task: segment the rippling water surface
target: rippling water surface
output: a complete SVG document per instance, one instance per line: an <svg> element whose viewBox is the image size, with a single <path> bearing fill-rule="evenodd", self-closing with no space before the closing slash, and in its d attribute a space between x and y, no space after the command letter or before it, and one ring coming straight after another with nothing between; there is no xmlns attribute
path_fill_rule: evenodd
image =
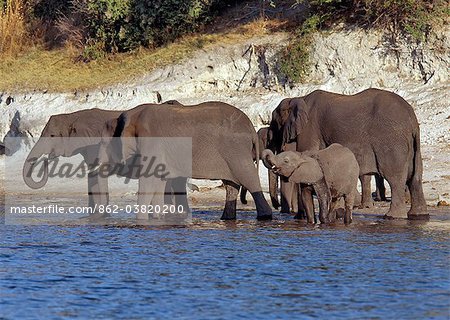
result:
<svg viewBox="0 0 450 320"><path fill-rule="evenodd" d="M161 318L192 318L196 319L233 318L311 318L434 319L445 319L449 318L450 280L449 265L450 243L449 238L450 222L444 219L434 219L430 222L385 221L374 217L356 216L356 222L348 227L308 227L285 215L272 222L255 222L255 213L241 213L237 222L219 222L220 212L197 212L190 227L168 228L117 226L78 226L60 225L38 226L0 225L0 317L15 319L42 318L127 318L138 319Z"/></svg>

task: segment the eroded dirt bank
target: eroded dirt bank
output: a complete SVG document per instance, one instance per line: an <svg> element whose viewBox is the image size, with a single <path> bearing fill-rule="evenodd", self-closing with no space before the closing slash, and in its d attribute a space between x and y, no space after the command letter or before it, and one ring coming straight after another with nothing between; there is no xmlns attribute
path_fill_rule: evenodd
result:
<svg viewBox="0 0 450 320"><path fill-rule="evenodd" d="M36 140L50 115L95 107L118 110L131 108L142 102L157 102L172 99L188 104L209 100L221 100L235 105L248 114L256 127L262 126L269 120L271 112L282 98L303 95L315 89L320 89L349 94L373 87L394 91L406 99L414 108L421 126L421 137L424 166L424 191L429 205L435 205L440 201L450 202L450 98L448 69L450 65L449 50L449 32L448 27L424 45L411 44L401 40L394 44L382 34L360 30L340 30L316 36L312 53L312 71L306 84L290 86L278 72L276 53L288 42L289 34L277 33L231 45L220 45L204 50L200 50L194 58L186 62L157 70L131 83L120 84L113 87L85 92L57 93L31 92L0 92L0 107L3 116L0 121L0 141L7 136L22 136L27 139ZM219 190L206 192L219 200L223 197ZM203 187L207 188L218 184L204 183ZM113 186L113 192L120 192L119 186ZM26 142L21 148L27 148Z"/></svg>

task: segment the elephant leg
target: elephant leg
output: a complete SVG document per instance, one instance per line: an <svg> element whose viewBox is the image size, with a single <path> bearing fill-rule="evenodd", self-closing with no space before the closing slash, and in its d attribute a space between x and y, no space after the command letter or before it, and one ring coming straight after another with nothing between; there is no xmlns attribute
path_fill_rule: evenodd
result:
<svg viewBox="0 0 450 320"><path fill-rule="evenodd" d="M303 199L302 190L301 184L297 184L297 188L296 195L294 195L297 199L297 208L298 210L294 218L295 219L305 220L307 218L306 213L305 206L304 208L302 197Z"/></svg>
<svg viewBox="0 0 450 320"><path fill-rule="evenodd" d="M381 175L377 174L375 176L376 184L375 201L386 201L386 197L385 195L386 191L384 183L384 179Z"/></svg>
<svg viewBox="0 0 450 320"><path fill-rule="evenodd" d="M109 203L108 182L108 178L100 176L97 171L88 173L88 206L94 210L99 205L106 205ZM97 211L92 213L91 215L98 215L104 217L110 216L105 209L102 215L98 214L98 207Z"/></svg>
<svg viewBox="0 0 450 320"><path fill-rule="evenodd" d="M171 179L172 190L174 197L175 201L172 205L177 207L176 210L178 213L178 207L181 206L183 207L183 212L190 214L190 208L188 202L186 186L187 186L187 178L183 177L179 177L177 178Z"/></svg>
<svg viewBox="0 0 450 320"><path fill-rule="evenodd" d="M162 219L166 218L166 214L164 211L165 189L167 181L163 180L159 178L154 178L156 179L152 179L153 191L153 196L151 202L152 207L151 214L152 212L154 218L157 218ZM173 189L176 184L173 180L172 183L172 187ZM175 197L172 190L172 193L175 199Z"/></svg>
<svg viewBox="0 0 450 320"><path fill-rule="evenodd" d="M338 199L333 199L335 198L331 199L329 207L329 211L328 218L330 222L334 222L338 219L339 215L337 210L341 209L340 208L336 209L336 208L338 205Z"/></svg>
<svg viewBox="0 0 450 320"><path fill-rule="evenodd" d="M298 200L298 192L299 187L297 183L296 185L294 182L291 198L291 206L292 210L291 211L296 213L299 211Z"/></svg>
<svg viewBox="0 0 450 320"><path fill-rule="evenodd" d="M319 206L319 219L322 225L330 222L330 216L329 218L330 210L330 199L331 197L326 183L324 179L322 179L322 180L314 184L314 190L318 198Z"/></svg>
<svg viewBox="0 0 450 320"><path fill-rule="evenodd" d="M384 217L388 218L407 218L407 215L405 203L405 197L404 199L405 192L406 174L401 175L403 176L398 176L386 177L391 189L391 202L389 210Z"/></svg>
<svg viewBox="0 0 450 320"><path fill-rule="evenodd" d="M253 161L247 163L237 162L230 164L230 168L236 180L239 184L247 189L251 194L254 200L256 207L258 220L265 220L272 219L272 210L265 198L262 191L259 179L258 173L254 165Z"/></svg>
<svg viewBox="0 0 450 320"><path fill-rule="evenodd" d="M146 178L142 176L139 178L138 195L138 211L136 214L136 220L148 220L149 216L149 205L155 206L156 205L163 205L164 199L165 182L158 178L150 177ZM151 210L154 212L156 210Z"/></svg>
<svg viewBox="0 0 450 320"><path fill-rule="evenodd" d="M256 205L257 213L257 219L260 220L271 220L272 218L272 211L265 198L261 190L256 192L251 193Z"/></svg>
<svg viewBox="0 0 450 320"><path fill-rule="evenodd" d="M354 192L344 195L345 208L344 219L344 223L347 224L353 223L352 222L352 213L354 202L356 190L355 188Z"/></svg>
<svg viewBox="0 0 450 320"><path fill-rule="evenodd" d="M278 200L277 190L278 188L278 177L273 171L269 170L268 170L269 190L272 206L276 209L280 208L280 204Z"/></svg>
<svg viewBox="0 0 450 320"><path fill-rule="evenodd" d="M310 224L316 223L316 218L314 212L314 205L312 193L312 188L308 186L309 187L301 187L301 199L306 213L307 223L312 223Z"/></svg>
<svg viewBox="0 0 450 320"><path fill-rule="evenodd" d="M369 208L373 206L373 201L371 195L371 176L369 175L363 175L359 177L361 182L361 187L362 191L361 202L359 208Z"/></svg>
<svg viewBox="0 0 450 320"><path fill-rule="evenodd" d="M290 213L291 211L290 205L291 203L291 198L293 193L294 183L286 181L285 178L281 178L281 208L280 212L283 213Z"/></svg>
<svg viewBox="0 0 450 320"><path fill-rule="evenodd" d="M240 200L242 204L246 204L248 203L246 199L247 189L243 187L241 187L240 192Z"/></svg>
<svg viewBox="0 0 450 320"><path fill-rule="evenodd" d="M330 222L329 215L328 205L328 201L322 197L319 197L318 201L319 203L319 222L320 220L321 224L325 224Z"/></svg>
<svg viewBox="0 0 450 320"><path fill-rule="evenodd" d="M419 220L425 220L429 219L429 215L427 212L427 206L422 187L422 179L417 179L414 177L408 181L407 184L408 190L409 188L411 207L407 214L408 219Z"/></svg>
<svg viewBox="0 0 450 320"><path fill-rule="evenodd" d="M164 203L170 205L170 204L174 204L174 200L173 179L170 179L166 181L166 182L164 194Z"/></svg>
<svg viewBox="0 0 450 320"><path fill-rule="evenodd" d="M354 206L354 208L360 208L361 202L361 196L357 190L356 189L356 193L353 195L355 196L353 204Z"/></svg>
<svg viewBox="0 0 450 320"><path fill-rule="evenodd" d="M227 180L223 180L226 190L226 201L222 216L221 215L221 220L234 220L236 219L236 215L237 195L238 195L240 186L233 182Z"/></svg>

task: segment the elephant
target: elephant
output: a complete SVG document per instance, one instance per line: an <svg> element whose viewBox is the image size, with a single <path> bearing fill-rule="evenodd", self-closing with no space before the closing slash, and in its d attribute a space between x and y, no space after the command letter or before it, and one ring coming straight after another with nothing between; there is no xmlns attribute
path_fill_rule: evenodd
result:
<svg viewBox="0 0 450 320"><path fill-rule="evenodd" d="M290 181L296 184L312 185L319 202L319 218L321 223L333 222L336 218L332 216L338 200L343 197L345 202L344 224L352 223L352 214L353 204L357 190L357 183L359 175L359 165L354 155L351 150L336 143L334 143L326 148L318 151L307 151L302 153L291 151L286 151L276 155L269 149L264 150L262 156L264 165L275 173L285 177ZM312 210L307 217L308 223L315 223L314 209Z"/></svg>
<svg viewBox="0 0 450 320"><path fill-rule="evenodd" d="M25 182L30 188L37 189L42 187L47 183L48 177L48 160L59 156L68 157L81 154L89 168L95 168L98 164L98 149L100 145L100 138L102 134L112 136L115 130L117 119L123 111L119 111L103 110L95 108L64 114L60 114L51 116L43 130L39 139L27 156L23 166L23 178ZM108 182L107 178L103 175L99 175L98 171L92 170L88 174L88 206L93 208L97 205L105 205L109 204ZM35 168L38 159L45 155L43 162L43 175L39 181L35 181L31 174ZM168 185L168 190L173 190L172 184L180 185L184 181L171 181ZM169 105L182 105L175 101L169 101ZM105 216L106 214L100 215L92 214L91 217ZM129 178L136 178L131 175L128 175Z"/></svg>
<svg viewBox="0 0 450 320"><path fill-rule="evenodd" d="M297 199L296 195L297 193L296 186L288 182L283 179L281 182L282 197L281 198L281 212L288 213L292 210L293 212L297 212ZM277 190L278 186L278 176L274 174L271 170L268 170L269 190L272 206L276 209L280 208L280 203L278 200ZM269 127L261 127L257 132L259 143L260 153L259 151L260 156L265 148L266 149L268 145L268 141ZM242 204L247 204L246 197L247 190L245 188L241 188L240 199ZM286 185L288 185L291 189L289 196L285 196ZM289 144L289 148L291 148L291 150L295 150L295 143L293 144Z"/></svg>
<svg viewBox="0 0 450 320"><path fill-rule="evenodd" d="M390 186L392 196L389 211L385 214L385 218L429 219L422 186L422 175L423 169L420 145L420 134L419 125L413 109L403 98L396 94L388 91L370 88L353 95L345 95L319 90L314 91L306 96L285 100L277 107L278 117L281 121L274 120L271 125L275 128L284 122L282 137L276 136L272 143L278 143L277 139L281 139L281 144L296 141L298 152L323 149L334 143L338 143L350 149L354 154L358 162L360 170L360 177L363 177L363 200L370 198L370 180L365 179L371 175L376 174L387 180ZM312 210L311 190L305 189L301 197L306 212ZM411 199L411 208L406 212L404 200L405 185L409 188Z"/></svg>
<svg viewBox="0 0 450 320"><path fill-rule="evenodd" d="M59 156L68 157L78 154L82 155L87 165L91 167L96 167L96 157L98 153L99 139L105 122L119 116L122 111L108 111L95 108L93 109L83 110L65 114L60 114L51 116L43 130L39 139L28 154L23 166L23 178L25 182L30 188L37 189L42 187L47 183L48 177L48 160ZM93 208L95 204L107 204L109 200L107 179L103 178L94 172L88 172L88 205ZM42 178L36 182L30 174L35 168L38 159L45 155L47 155L43 162L43 173ZM78 139L70 141L71 137L84 138L82 142Z"/></svg>
<svg viewBox="0 0 450 320"><path fill-rule="evenodd" d="M118 162L138 154L151 156L155 150L148 146L147 139L138 139L142 137L192 137L192 178L201 179L222 180L226 188L227 198L221 219L225 220L236 219L236 201L241 185L249 190L255 201L258 220L272 219L272 211L262 193L257 168L254 163L253 158L259 158L259 146L257 134L249 118L240 110L226 103L212 101L181 108L174 106L157 106L150 108L143 104L121 114L117 121L117 127L113 137L120 138L118 143L103 143L103 149L100 153L100 158L112 159ZM161 181L156 177L148 177L140 176L139 180L138 205L155 205L161 203ZM173 152L163 152L174 172L178 172L178 163L175 163ZM140 219L147 219L145 213L136 217Z"/></svg>
<svg viewBox="0 0 450 320"><path fill-rule="evenodd" d="M295 139L288 143L283 142L283 131L293 109L300 105L305 109L308 107L304 105L304 100L301 98L286 98L281 101L277 107L273 110L268 135L269 139L268 144L268 148L277 153L284 151L297 151ZM370 195L371 181L371 177L363 174L360 178L362 189L362 199L354 202L358 203L360 208L368 208L373 206L373 202ZM376 174L376 201L386 201L385 194L384 181L382 177ZM289 198L293 185L283 181L281 186L282 204L282 208L281 212L289 212L290 210L288 205L283 208L283 200ZM300 198L299 205L300 205L299 210L304 210L303 206Z"/></svg>

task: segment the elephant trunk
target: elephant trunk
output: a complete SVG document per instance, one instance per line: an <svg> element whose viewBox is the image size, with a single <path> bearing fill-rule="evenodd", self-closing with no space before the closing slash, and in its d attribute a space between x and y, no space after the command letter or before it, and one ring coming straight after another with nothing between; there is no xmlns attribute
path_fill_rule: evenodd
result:
<svg viewBox="0 0 450 320"><path fill-rule="evenodd" d="M34 170L39 158L41 157L43 153L38 151L39 147L39 141L32 149L26 159L23 166L23 180L30 188L34 189L38 189L43 187L47 183L48 177L48 158L43 159L43 165L41 170L37 176L42 178L36 182L32 176L33 170Z"/></svg>
<svg viewBox="0 0 450 320"><path fill-rule="evenodd" d="M282 131L282 151L285 144L287 144L292 142L296 139L297 133L295 128L295 124L290 118L285 125Z"/></svg>
<svg viewBox="0 0 450 320"><path fill-rule="evenodd" d="M280 206L280 204L278 200L277 190L278 186L278 177L273 171L269 170L268 170L269 190L270 195L272 204L275 209L278 209Z"/></svg>
<svg viewBox="0 0 450 320"><path fill-rule="evenodd" d="M271 150L267 149L265 149L262 154L262 157L261 157L264 164L267 168L272 170L276 165L276 158L274 154Z"/></svg>

